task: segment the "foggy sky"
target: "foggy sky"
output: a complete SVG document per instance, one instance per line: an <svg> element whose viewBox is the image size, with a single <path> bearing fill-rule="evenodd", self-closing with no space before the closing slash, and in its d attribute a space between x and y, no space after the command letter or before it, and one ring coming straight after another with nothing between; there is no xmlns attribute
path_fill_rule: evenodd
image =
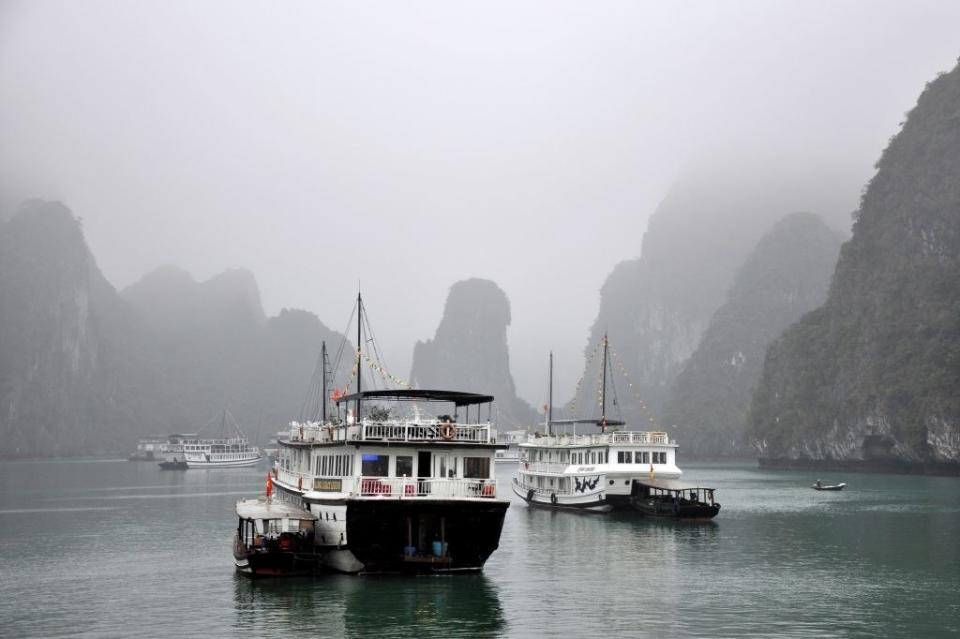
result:
<svg viewBox="0 0 960 639"><path fill-rule="evenodd" d="M960 3L950 2L393 2L40 2L0 2L0 192L7 201L29 196L61 200L83 219L87 238L104 274L120 289L161 264L178 264L202 280L231 267L246 267L257 276L267 313L293 306L315 311L329 327L343 331L359 281L388 365L398 376L407 376L415 340L433 337L450 284L469 276L494 279L512 303L511 358L519 391L536 406L544 402L546 352L556 351L560 397L571 393L603 280L617 262L638 256L646 220L677 177L690 167L753 157L776 157L785 167L850 175L849 213L882 150L927 81L953 66L960 51Z"/></svg>

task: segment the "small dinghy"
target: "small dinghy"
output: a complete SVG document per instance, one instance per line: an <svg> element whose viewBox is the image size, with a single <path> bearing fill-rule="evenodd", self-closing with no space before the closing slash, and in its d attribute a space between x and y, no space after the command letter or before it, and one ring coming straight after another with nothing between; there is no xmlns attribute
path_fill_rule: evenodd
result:
<svg viewBox="0 0 960 639"><path fill-rule="evenodd" d="M813 489L823 491L836 491L843 490L847 484L842 483L834 485L828 485L824 484L818 479L812 486Z"/></svg>

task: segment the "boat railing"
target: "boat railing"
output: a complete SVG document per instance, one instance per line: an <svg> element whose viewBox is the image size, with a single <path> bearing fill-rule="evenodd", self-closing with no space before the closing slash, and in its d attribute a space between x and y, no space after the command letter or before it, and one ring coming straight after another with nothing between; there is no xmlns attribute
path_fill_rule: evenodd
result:
<svg viewBox="0 0 960 639"><path fill-rule="evenodd" d="M275 468L274 475L277 481L292 487L310 490L324 490L318 486L325 484L331 486L330 490L356 497L409 498L496 498L496 479L466 478L358 477L322 477L281 468Z"/></svg>
<svg viewBox="0 0 960 639"><path fill-rule="evenodd" d="M529 472L542 473L563 474L568 468L570 464L554 462L522 462L522 469Z"/></svg>
<svg viewBox="0 0 960 639"><path fill-rule="evenodd" d="M322 424L318 422L291 422L290 441L297 442L380 441L403 442L443 441L487 444L496 442L496 432L489 423L449 423L438 420L399 420L377 421L364 419L360 424Z"/></svg>
<svg viewBox="0 0 960 639"><path fill-rule="evenodd" d="M578 493L572 488L548 487L539 486L526 482L524 478L525 476L521 474L517 480L516 480L520 488L525 491L533 490L536 494L544 496L549 496L553 494L562 495L582 495L582 492Z"/></svg>
<svg viewBox="0 0 960 639"><path fill-rule="evenodd" d="M274 467L274 476L278 481L291 487L295 486L300 488L313 486L313 474L302 473L278 467Z"/></svg>
<svg viewBox="0 0 960 639"><path fill-rule="evenodd" d="M364 497L411 498L477 498L481 497L492 498L496 496L496 479L428 478L355 477L353 494Z"/></svg>
<svg viewBox="0 0 960 639"><path fill-rule="evenodd" d="M533 434L528 436L527 443L541 446L619 445L630 444L653 445L660 445L671 444L668 434L664 432L632 431L617 431L617 432L574 435L540 436Z"/></svg>

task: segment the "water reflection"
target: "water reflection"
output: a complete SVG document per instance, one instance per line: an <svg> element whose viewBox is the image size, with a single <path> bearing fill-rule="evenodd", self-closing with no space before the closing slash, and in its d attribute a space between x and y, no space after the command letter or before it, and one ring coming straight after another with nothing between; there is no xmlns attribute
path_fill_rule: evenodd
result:
<svg viewBox="0 0 960 639"><path fill-rule="evenodd" d="M239 576L235 578L236 631L257 636L279 636L297 632L327 632L333 636L422 637L481 637L502 635L506 628L505 617L497 589L483 574L445 577L380 577L322 576L314 578L253 581Z"/></svg>

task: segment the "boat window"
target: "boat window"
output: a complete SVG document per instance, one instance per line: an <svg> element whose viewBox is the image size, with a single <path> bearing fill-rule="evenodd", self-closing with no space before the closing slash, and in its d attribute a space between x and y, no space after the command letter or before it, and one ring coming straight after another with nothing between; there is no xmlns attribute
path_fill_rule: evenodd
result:
<svg viewBox="0 0 960 639"><path fill-rule="evenodd" d="M413 460L412 456L396 456L396 477L409 477L413 476Z"/></svg>
<svg viewBox="0 0 960 639"><path fill-rule="evenodd" d="M457 475L457 457L448 455L437 455L437 464L438 470L437 477L448 478L455 478Z"/></svg>
<svg viewBox="0 0 960 639"><path fill-rule="evenodd" d="M361 473L362 476L379 477L384 477L388 476L389 457L385 455L367 454L362 454Z"/></svg>
<svg viewBox="0 0 960 639"><path fill-rule="evenodd" d="M480 478L485 479L490 477L490 459L487 457L464 457L464 467L463 474L464 478Z"/></svg>
<svg viewBox="0 0 960 639"><path fill-rule="evenodd" d="M632 451L618 451L618 463L624 464L628 464L632 463Z"/></svg>
<svg viewBox="0 0 960 639"><path fill-rule="evenodd" d="M638 463L646 464L650 463L650 455L648 451L639 451L635 454L637 454Z"/></svg>

